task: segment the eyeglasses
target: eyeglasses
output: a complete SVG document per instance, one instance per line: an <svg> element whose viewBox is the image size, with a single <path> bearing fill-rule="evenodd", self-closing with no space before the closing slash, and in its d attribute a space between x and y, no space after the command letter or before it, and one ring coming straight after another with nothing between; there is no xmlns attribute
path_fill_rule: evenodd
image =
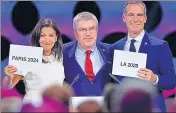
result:
<svg viewBox="0 0 176 113"><path fill-rule="evenodd" d="M97 29L96 27L92 27L87 29L86 28L82 28L78 29L78 32L84 33L84 34L88 32L89 31L91 33L95 32Z"/></svg>

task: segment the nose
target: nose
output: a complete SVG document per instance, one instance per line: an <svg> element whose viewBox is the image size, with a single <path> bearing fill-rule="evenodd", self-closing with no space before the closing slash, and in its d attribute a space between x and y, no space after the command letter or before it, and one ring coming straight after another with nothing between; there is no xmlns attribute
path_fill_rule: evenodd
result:
<svg viewBox="0 0 176 113"><path fill-rule="evenodd" d="M134 21L137 22L138 20L138 16L134 16Z"/></svg>
<svg viewBox="0 0 176 113"><path fill-rule="evenodd" d="M45 37L44 41L45 43L49 43L50 41L50 37L46 36L48 37Z"/></svg>
<svg viewBox="0 0 176 113"><path fill-rule="evenodd" d="M91 30L87 29L86 34L88 37L90 35L90 31Z"/></svg>

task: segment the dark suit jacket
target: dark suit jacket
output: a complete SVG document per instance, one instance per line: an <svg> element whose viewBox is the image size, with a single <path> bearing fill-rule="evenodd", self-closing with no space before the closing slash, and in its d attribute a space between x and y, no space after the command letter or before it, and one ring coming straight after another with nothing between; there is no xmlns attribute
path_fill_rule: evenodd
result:
<svg viewBox="0 0 176 113"><path fill-rule="evenodd" d="M139 51L139 53L146 53L147 55L147 61L146 68L147 68L153 71L154 74L158 75L159 80L157 86L160 95L158 96L159 98L157 99L156 97L157 102L158 100L160 105L159 105L162 110L162 111L166 111L164 104L164 99L162 94L162 90L167 89L171 89L175 87L176 85L176 76L174 72L174 66L173 64L171 52L170 52L168 44L164 41L159 39L152 36L147 33L145 33ZM114 54L114 51L115 49L120 50L124 50L124 46L127 39L127 37L124 38L117 42L112 45L109 50L109 61L113 63L112 59ZM119 80L121 80L125 77L119 76L117 76ZM112 73L112 68L110 70Z"/></svg>
<svg viewBox="0 0 176 113"><path fill-rule="evenodd" d="M95 76L94 80L91 83L89 80L82 69L78 63L75 58L75 52L77 45L77 41L73 41L73 42L68 43L64 45L63 54L64 57L63 62L65 73L65 80L68 84L72 84L74 80L74 79L79 73L79 78L72 86L73 90L74 88L75 96L98 96L102 95L103 90L105 85L109 82L110 79L108 74L106 73L107 71L107 60L106 56L108 51L109 45L107 44L102 43L98 41L97 40L96 45L104 61L104 65L103 65Z"/></svg>

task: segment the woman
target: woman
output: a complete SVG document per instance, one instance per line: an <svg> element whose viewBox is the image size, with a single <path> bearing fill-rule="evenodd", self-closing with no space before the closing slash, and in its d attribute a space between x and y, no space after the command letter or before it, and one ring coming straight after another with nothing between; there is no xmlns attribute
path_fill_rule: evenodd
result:
<svg viewBox="0 0 176 113"><path fill-rule="evenodd" d="M44 84L43 80L34 72L18 72L18 70L15 66L11 65L7 65L5 68L5 72L7 76L3 79L5 80L3 81L5 86L8 86L8 88L13 88L21 79L24 81L26 94L23 100L24 103L37 102L41 102L42 100L42 92L45 88L54 83L59 84L61 80L63 82L65 77L64 73L64 69L62 64L63 60L62 49L62 41L61 34L58 28L56 23L53 20L49 19L41 19L37 24L32 32L31 45L37 47L42 47L43 49L43 63L45 63L45 65L49 65L54 64L51 66L57 66L58 71L59 69L59 74L57 70L51 72L51 73L55 73L54 76L56 77L50 79L49 82L46 83L47 79ZM43 70L46 71L52 71L50 70ZM57 67L52 67L55 68Z"/></svg>

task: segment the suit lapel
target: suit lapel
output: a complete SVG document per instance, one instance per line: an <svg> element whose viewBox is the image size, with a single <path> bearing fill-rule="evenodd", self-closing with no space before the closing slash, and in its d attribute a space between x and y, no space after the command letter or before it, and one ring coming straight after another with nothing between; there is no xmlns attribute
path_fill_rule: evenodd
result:
<svg viewBox="0 0 176 113"><path fill-rule="evenodd" d="M127 37L125 37L121 40L121 44L120 42L119 45L118 49L120 50L124 50L124 47L127 40Z"/></svg>
<svg viewBox="0 0 176 113"><path fill-rule="evenodd" d="M75 53L77 45L77 41L74 41L71 48L68 52L68 57L71 58L75 58Z"/></svg>
<svg viewBox="0 0 176 113"><path fill-rule="evenodd" d="M92 80L95 81L96 81L97 78L103 74L100 74L105 65L107 61L106 55L108 50L102 46L102 45L98 40L96 43L97 48L99 51L102 58L104 62L104 63L95 76L96 77Z"/></svg>
<svg viewBox="0 0 176 113"><path fill-rule="evenodd" d="M77 43L79 42L75 41L74 41L71 48L68 52L68 56L70 59L70 63L71 61L73 66L75 70L75 71L77 74L75 75L79 74L80 76L80 80L86 80L87 82L88 79L86 75L85 77L85 72L83 71L81 67L77 61L75 57L76 47L77 49Z"/></svg>
<svg viewBox="0 0 176 113"><path fill-rule="evenodd" d="M99 51L102 58L105 64L107 62L106 57L107 56L105 56L107 51L106 48L103 47L100 42L97 41L96 45Z"/></svg>
<svg viewBox="0 0 176 113"><path fill-rule="evenodd" d="M149 45L150 46L151 45L148 34L146 31L145 33L141 43L139 50L139 53L147 53Z"/></svg>
<svg viewBox="0 0 176 113"><path fill-rule="evenodd" d="M125 44L127 40L127 36L123 38L119 44L117 48L120 50L124 50ZM118 76L118 79L121 80L125 77L123 76Z"/></svg>

